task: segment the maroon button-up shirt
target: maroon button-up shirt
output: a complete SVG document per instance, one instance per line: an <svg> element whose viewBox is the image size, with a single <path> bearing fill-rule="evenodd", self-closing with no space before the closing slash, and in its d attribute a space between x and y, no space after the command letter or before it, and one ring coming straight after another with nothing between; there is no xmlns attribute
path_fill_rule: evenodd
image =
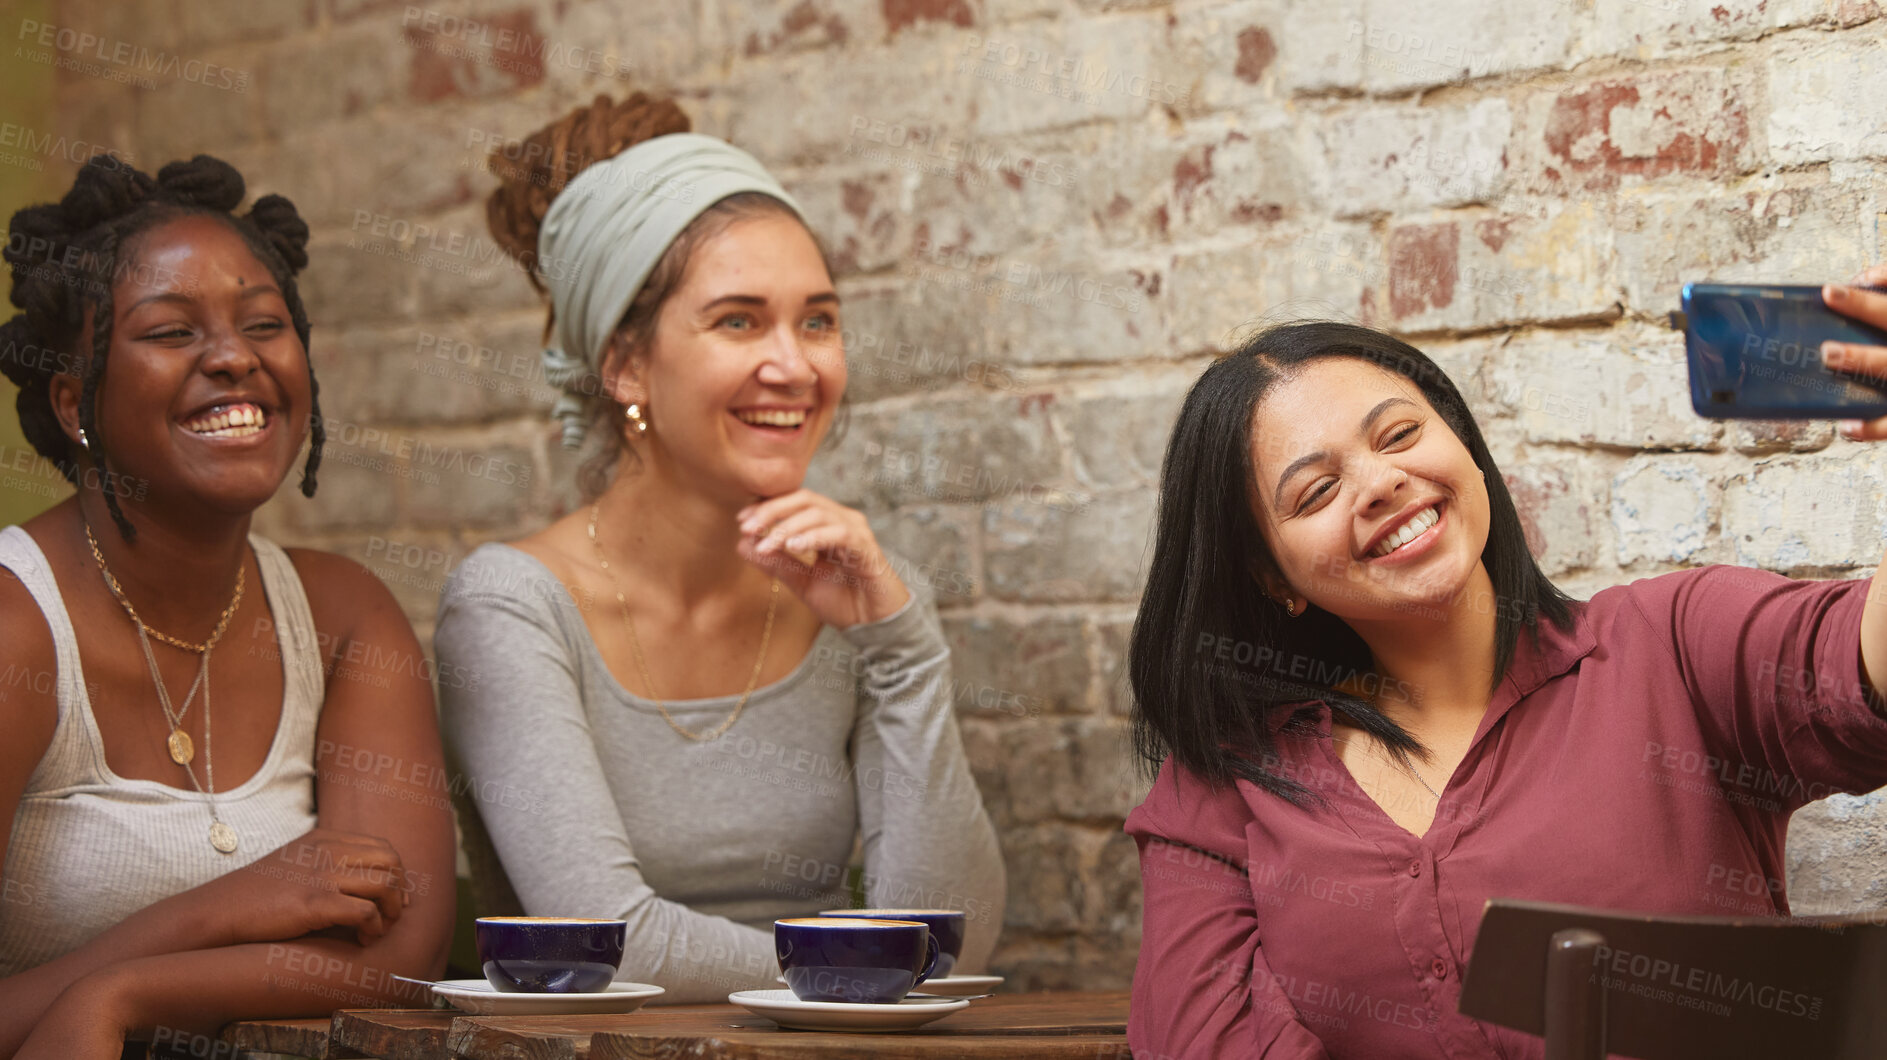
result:
<svg viewBox="0 0 1887 1060"><path fill-rule="evenodd" d="M1125 827L1139 844L1145 896L1143 941L1133 986L1129 1039L1137 1058L1540 1058L1542 1040L1459 1015L1460 986L1487 899L1505 897L1671 914L1786 915L1784 842L1789 815L1807 801L1887 784L1887 724L1867 706L1858 635L1870 581L1797 581L1763 571L1714 565L1611 587L1579 606L1570 632L1542 623L1537 644L1525 633L1462 762L1443 790L1433 824L1421 838L1396 825L1355 783L1330 742L1330 710L1317 702L1317 734L1280 733L1277 769L1324 796L1324 808L1301 809L1243 782L1215 791L1169 761Z"/></svg>

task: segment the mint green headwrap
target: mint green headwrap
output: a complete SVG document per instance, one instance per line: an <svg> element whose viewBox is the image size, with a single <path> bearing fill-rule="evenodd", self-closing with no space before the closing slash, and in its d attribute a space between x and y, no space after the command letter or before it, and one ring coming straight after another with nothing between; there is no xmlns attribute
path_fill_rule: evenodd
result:
<svg viewBox="0 0 1887 1060"><path fill-rule="evenodd" d="M584 170L554 199L539 230L537 270L553 297L554 333L543 353L547 381L562 391L552 411L562 422L564 447L578 448L587 429L584 407L587 375L597 370L608 339L668 247L695 218L723 199L744 192L762 192L780 200L804 219L800 206L751 155L717 138L692 133L675 133L647 140Z"/></svg>

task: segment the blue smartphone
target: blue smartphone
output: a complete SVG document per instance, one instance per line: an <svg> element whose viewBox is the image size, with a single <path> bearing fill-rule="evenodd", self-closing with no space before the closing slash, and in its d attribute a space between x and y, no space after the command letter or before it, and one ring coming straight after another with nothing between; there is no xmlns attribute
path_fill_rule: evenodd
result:
<svg viewBox="0 0 1887 1060"><path fill-rule="evenodd" d="M1735 285L1692 283L1682 287L1680 325L1684 328L1693 408L1699 416L1721 419L1871 419L1887 415L1887 383L1827 368L1821 363L1820 348L1824 340L1887 346L1887 332L1835 312L1824 304L1819 286Z"/></svg>

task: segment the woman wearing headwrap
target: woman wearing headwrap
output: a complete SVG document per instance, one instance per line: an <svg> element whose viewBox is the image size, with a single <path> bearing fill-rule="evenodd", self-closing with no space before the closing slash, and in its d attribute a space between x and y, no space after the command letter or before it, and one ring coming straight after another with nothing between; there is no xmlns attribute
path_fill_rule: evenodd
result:
<svg viewBox="0 0 1887 1060"><path fill-rule="evenodd" d="M624 918L631 926L619 978L667 987L666 1001L722 1000L730 990L776 986L771 921L847 904L855 883L870 906L964 909L970 916L960 970L981 971L1000 926L1005 880L998 846L962 749L951 705L948 653L933 608L901 582L861 514L800 487L809 462L838 411L846 382L838 298L820 248L791 197L753 158L720 140L693 134L674 103L637 94L618 106L605 97L491 157L503 182L488 204L491 229L549 292L551 341L544 355L567 445L593 449L579 476L586 504L539 532L509 545L484 545L456 571L441 603L435 644L442 665L475 665L481 680L443 693L447 747L465 773L467 840L483 912ZM847 872L862 841L862 879Z"/></svg>

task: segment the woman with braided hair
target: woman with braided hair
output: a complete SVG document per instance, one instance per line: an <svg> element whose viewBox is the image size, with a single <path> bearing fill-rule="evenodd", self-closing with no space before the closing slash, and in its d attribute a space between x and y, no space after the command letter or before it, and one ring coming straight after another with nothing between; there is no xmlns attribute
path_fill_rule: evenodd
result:
<svg viewBox="0 0 1887 1060"><path fill-rule="evenodd" d="M76 495L0 536L0 775L0 847L6 851L0 918L0 1057L93 1060L119 1056L128 1037L160 1040L213 1031L232 1018L326 1013L339 1006L412 1001L390 974L430 977L442 969L453 913L453 830L446 800L405 778L437 776L440 752L430 690L411 628L387 591L360 566L326 553L284 549L248 532L253 511L275 494L309 442L300 489L313 495L322 442L306 320L293 277L306 263L307 228L286 198L266 195L241 215L244 181L227 163L202 155L149 176L105 157L88 162L62 200L15 213L6 250L17 314L0 329L0 365L20 389L17 407L25 437L77 486Z"/></svg>
<svg viewBox="0 0 1887 1060"><path fill-rule="evenodd" d="M604 96L490 158L503 183L489 199L490 229L550 293L552 342L544 355L567 445L591 444L579 481L588 503L523 541L479 548L455 573L442 602L434 644L442 664L478 662L479 685L442 693L447 745L478 789L556 790L555 812L486 799L462 817L483 911L628 919L631 940L619 976L666 987L665 1001L720 1001L732 990L775 987L772 920L849 904L848 868L860 840L867 906L962 909L970 915L958 970L980 971L995 943L1004 897L1003 863L955 725L947 649L932 605L902 581L861 514L801 486L810 461L837 414L846 382L839 299L820 248L792 197L751 157L719 139L694 134L675 103L637 94L618 104Z"/></svg>

